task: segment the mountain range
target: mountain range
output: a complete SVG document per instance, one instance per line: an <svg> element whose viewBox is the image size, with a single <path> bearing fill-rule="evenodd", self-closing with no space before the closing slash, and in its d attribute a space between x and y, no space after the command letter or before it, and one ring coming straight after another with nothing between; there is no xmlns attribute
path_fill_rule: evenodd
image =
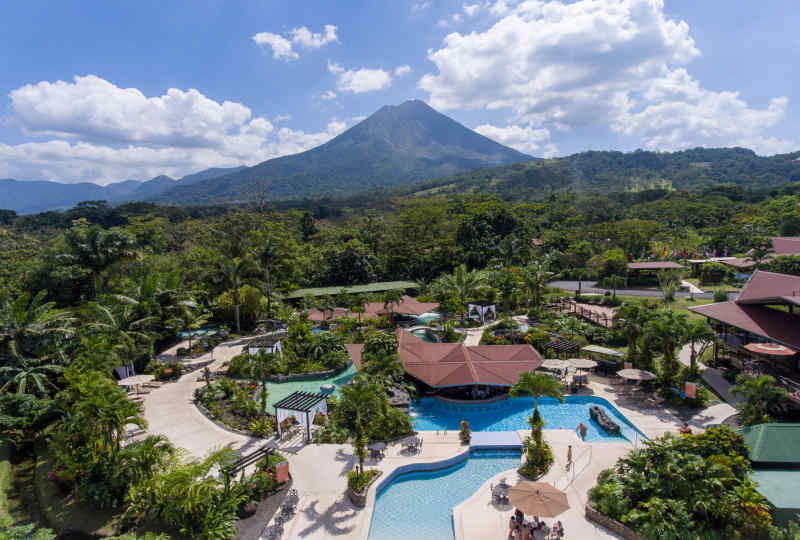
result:
<svg viewBox="0 0 800 540"><path fill-rule="evenodd" d="M729 182L756 189L800 181L800 152L765 157L743 148L696 149L674 152L637 151L633 152L588 151L561 158L537 159L500 144L469 129L416 99L396 106L384 106L369 117L324 144L304 152L272 159L250 167L208 169L176 180L162 175L145 182L130 180L107 185L0 180L0 207L26 213L69 208L85 200L106 200L112 203L146 201L167 204L193 205L350 196L355 194L388 192L420 196L432 190L438 192L484 191L528 201L559 190L635 191L654 188L673 189L698 187Z"/></svg>

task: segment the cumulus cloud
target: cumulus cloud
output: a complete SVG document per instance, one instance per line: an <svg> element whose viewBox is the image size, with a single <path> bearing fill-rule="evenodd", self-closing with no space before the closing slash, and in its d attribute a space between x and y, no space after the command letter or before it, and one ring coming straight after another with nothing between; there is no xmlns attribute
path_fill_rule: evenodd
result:
<svg viewBox="0 0 800 540"><path fill-rule="evenodd" d="M330 90L327 90L320 95L320 98L327 101L335 99L337 95L334 91Z"/></svg>
<svg viewBox="0 0 800 540"><path fill-rule="evenodd" d="M463 9L466 14L471 17L473 16L481 9L482 5L477 3L475 4L465 4L463 5Z"/></svg>
<svg viewBox="0 0 800 540"><path fill-rule="evenodd" d="M412 12L415 12L428 9L432 5L430 0L426 0L422 1L416 2L412 5Z"/></svg>
<svg viewBox="0 0 800 540"><path fill-rule="evenodd" d="M760 144L755 149L762 152L790 143L756 137L783 117L787 99L778 95L764 109L753 108L734 91L710 91L690 76L685 66L700 53L685 22L667 17L662 0L580 0L573 2L527 0L519 3L498 0L489 7L495 15L503 15L487 31L464 34L454 32L445 37L442 47L428 53L438 72L423 76L418 85L430 94L429 103L438 109L510 109L517 124L566 130L591 125L606 125L616 132L637 138L648 148L673 149L699 145L729 145L748 140Z"/></svg>
<svg viewBox="0 0 800 540"><path fill-rule="evenodd" d="M337 30L337 26L329 24L325 24L322 33L315 33L304 26L291 29L286 35L287 37L277 34L269 32L260 32L252 36L252 40L259 46L271 46L273 58L287 61L299 59L299 55L293 48L293 44L310 50L318 49L329 43L338 41Z"/></svg>
<svg viewBox="0 0 800 540"><path fill-rule="evenodd" d="M535 128L531 126L511 125L500 127L488 124L483 124L474 128L475 131L487 137L524 153L535 154L538 156L550 157L556 154L557 150L556 146L549 142L550 136L550 131L545 128Z"/></svg>
<svg viewBox="0 0 800 540"><path fill-rule="evenodd" d="M292 119L292 115L287 113L288 114L281 114L274 117L273 120L274 123L278 123L288 121Z"/></svg>
<svg viewBox="0 0 800 540"><path fill-rule="evenodd" d="M19 88L11 92L10 122L27 134L49 140L28 142L15 145L0 144L0 177L69 181L95 181L103 183L129 178L147 178L160 174L179 176L209 167L254 164L270 158L302 151L327 141L347 127L342 121L331 121L323 131L312 133L282 127L278 129L266 118L254 116L248 107L236 102L216 102L196 90L169 89L161 96L148 97L136 88L120 88L97 76L74 77L74 82L41 82ZM275 122L289 120L285 116L275 118Z"/></svg>
<svg viewBox="0 0 800 540"><path fill-rule="evenodd" d="M411 72L412 68L408 65L403 65L396 67L394 71L394 76L396 77L400 77L405 75Z"/></svg>
<svg viewBox="0 0 800 540"><path fill-rule="evenodd" d="M381 69L371 69L367 68L353 69L346 69L340 65L329 61L328 66L329 72L335 75L337 79L337 89L342 92L361 93L384 89L390 86L392 81L392 75L388 71Z"/></svg>

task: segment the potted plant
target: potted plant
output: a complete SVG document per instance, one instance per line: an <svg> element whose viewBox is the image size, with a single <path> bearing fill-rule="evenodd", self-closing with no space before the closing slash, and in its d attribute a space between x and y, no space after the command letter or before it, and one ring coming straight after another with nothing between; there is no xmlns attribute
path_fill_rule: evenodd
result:
<svg viewBox="0 0 800 540"><path fill-rule="evenodd" d="M466 420L462 420L460 424L460 429L459 438L463 444L468 444L471 439L471 433L469 425Z"/></svg>

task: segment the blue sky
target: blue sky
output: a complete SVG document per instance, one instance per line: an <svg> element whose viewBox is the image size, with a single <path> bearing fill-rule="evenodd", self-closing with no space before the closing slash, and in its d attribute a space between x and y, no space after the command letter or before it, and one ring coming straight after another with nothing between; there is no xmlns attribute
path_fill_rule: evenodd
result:
<svg viewBox="0 0 800 540"><path fill-rule="evenodd" d="M0 27L0 177L107 183L128 178L145 179L164 173L175 177L209 167L250 164L317 146L384 105L419 98L478 132L535 156L558 156L589 149L676 149L697 146L746 146L766 155L800 149L797 133L800 41L800 14L788 0L767 2L620 0L539 1L535 0L413 0L325 2L249 1L27 2L6 3Z"/></svg>

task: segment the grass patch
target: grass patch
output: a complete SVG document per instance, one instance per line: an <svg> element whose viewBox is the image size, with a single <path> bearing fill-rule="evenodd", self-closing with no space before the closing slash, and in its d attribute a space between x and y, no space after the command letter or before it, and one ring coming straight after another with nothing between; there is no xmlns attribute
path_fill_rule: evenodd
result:
<svg viewBox="0 0 800 540"><path fill-rule="evenodd" d="M705 292L710 292L712 293L721 290L728 292L737 292L741 290L741 287L736 285L724 284L725 283L710 285L712 284L701 285L699 279L695 278L688 278L684 280L689 282L703 290Z"/></svg>
<svg viewBox="0 0 800 540"><path fill-rule="evenodd" d="M669 308L688 315L689 320L705 320L704 316L692 312L687 308L713 303L713 299L696 299L693 301L689 298L676 298L674 302L669 303ZM616 296L626 302L637 303L657 303L663 306L664 305L660 298L621 295Z"/></svg>

